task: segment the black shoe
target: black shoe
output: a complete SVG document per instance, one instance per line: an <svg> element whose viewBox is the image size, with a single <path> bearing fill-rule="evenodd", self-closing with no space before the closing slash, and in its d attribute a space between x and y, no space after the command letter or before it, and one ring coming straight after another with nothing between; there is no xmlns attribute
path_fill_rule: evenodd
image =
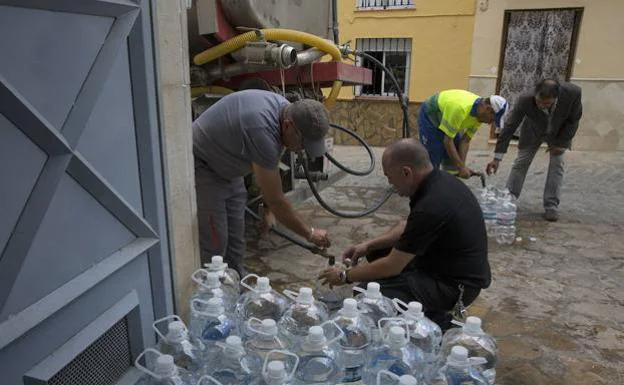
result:
<svg viewBox="0 0 624 385"><path fill-rule="evenodd" d="M551 222L555 222L559 220L559 214L557 210L551 209L546 209L544 215L543 214L544 219Z"/></svg>

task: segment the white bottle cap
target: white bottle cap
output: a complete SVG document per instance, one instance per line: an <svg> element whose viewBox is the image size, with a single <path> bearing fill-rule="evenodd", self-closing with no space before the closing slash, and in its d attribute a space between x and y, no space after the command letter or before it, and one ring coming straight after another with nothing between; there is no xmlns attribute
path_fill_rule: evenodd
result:
<svg viewBox="0 0 624 385"><path fill-rule="evenodd" d="M216 255L211 258L211 262L210 263L206 263L205 262L204 267L210 271L222 271L228 268L228 264L223 262L223 257L218 255Z"/></svg>
<svg viewBox="0 0 624 385"><path fill-rule="evenodd" d="M240 337L236 336L230 336L226 338L225 343L229 346L233 348L242 348L242 341Z"/></svg>
<svg viewBox="0 0 624 385"><path fill-rule="evenodd" d="M389 331L388 342L390 345L395 346L403 346L407 343L405 335L405 331L402 327L398 326L392 326Z"/></svg>
<svg viewBox="0 0 624 385"><path fill-rule="evenodd" d="M224 313L224 311L223 302L221 298L213 297L208 300L205 306L204 312L213 315L219 315L223 313Z"/></svg>
<svg viewBox="0 0 624 385"><path fill-rule="evenodd" d="M447 363L452 366L463 366L469 363L468 355L468 351L465 347L461 346L453 346L450 354L447 358Z"/></svg>
<svg viewBox="0 0 624 385"><path fill-rule="evenodd" d="M402 375L399 379L399 385L417 385L417 380L413 376L407 375Z"/></svg>
<svg viewBox="0 0 624 385"><path fill-rule="evenodd" d="M213 272L207 272L205 282L204 280L204 285L210 289L219 288L221 284L220 281L219 276L217 273Z"/></svg>
<svg viewBox="0 0 624 385"><path fill-rule="evenodd" d="M467 317L467 318L463 328L467 333L481 333L482 331L481 327L482 323L481 319L478 317L472 316Z"/></svg>
<svg viewBox="0 0 624 385"><path fill-rule="evenodd" d="M245 354L245 351L242 345L242 340L237 336L228 336L225 341L225 345L224 354L230 357L239 357Z"/></svg>
<svg viewBox="0 0 624 385"><path fill-rule="evenodd" d="M168 324L168 331L166 337L167 341L171 343L179 343L187 338L187 330L183 322L179 321L173 321Z"/></svg>
<svg viewBox="0 0 624 385"><path fill-rule="evenodd" d="M312 289L307 287L303 287L299 289L299 294L297 298L297 303L306 304L311 304L314 302L314 298L312 294Z"/></svg>
<svg viewBox="0 0 624 385"><path fill-rule="evenodd" d="M156 360L154 371L155 374L162 377L170 377L174 376L177 372L177 368L174 362L174 358L170 355L160 355Z"/></svg>
<svg viewBox="0 0 624 385"><path fill-rule="evenodd" d="M287 376L285 369L284 363L280 361L272 361L268 363L266 375L268 379L274 380L278 380L285 379Z"/></svg>
<svg viewBox="0 0 624 385"><path fill-rule="evenodd" d="M321 326L313 326L309 328L309 333L307 337L307 342L310 344L315 346L324 344L325 342L325 337L323 329Z"/></svg>
<svg viewBox="0 0 624 385"><path fill-rule="evenodd" d="M357 305L357 301L352 298L348 298L343 301L343 307L341 311L342 314L348 317L353 317L357 316L358 312Z"/></svg>
<svg viewBox="0 0 624 385"><path fill-rule="evenodd" d="M422 306L421 302L413 301L408 303L407 315L411 318L418 319L422 318L424 315L422 310Z"/></svg>
<svg viewBox="0 0 624 385"><path fill-rule="evenodd" d="M257 292L262 293L267 293L271 291L270 281L268 277L259 277L257 280L255 288Z"/></svg>
<svg viewBox="0 0 624 385"><path fill-rule="evenodd" d="M370 282L367 284L366 297L373 299L381 298L382 296L380 291L380 287L379 283L375 282Z"/></svg>
<svg viewBox="0 0 624 385"><path fill-rule="evenodd" d="M261 324L260 329L263 333L274 336L278 334L278 329L275 320L271 319L264 319Z"/></svg>

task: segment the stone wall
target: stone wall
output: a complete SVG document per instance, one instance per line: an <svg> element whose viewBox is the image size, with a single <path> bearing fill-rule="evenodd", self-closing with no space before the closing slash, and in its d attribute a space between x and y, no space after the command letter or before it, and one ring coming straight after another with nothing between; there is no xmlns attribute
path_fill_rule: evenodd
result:
<svg viewBox="0 0 624 385"><path fill-rule="evenodd" d="M402 111L397 100L353 99L355 100L338 100L330 112L331 122L354 131L365 139L368 144L375 146L386 146L402 136ZM416 120L419 103L410 103L409 108L411 135L416 137L417 131L417 125ZM358 144L352 137L338 130L334 130L334 138L335 144Z"/></svg>

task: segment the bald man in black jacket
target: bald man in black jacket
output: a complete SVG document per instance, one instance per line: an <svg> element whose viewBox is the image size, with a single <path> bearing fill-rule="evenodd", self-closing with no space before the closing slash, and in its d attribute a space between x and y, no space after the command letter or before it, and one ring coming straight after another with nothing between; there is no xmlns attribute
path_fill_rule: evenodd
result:
<svg viewBox="0 0 624 385"><path fill-rule="evenodd" d="M581 93L581 88L571 83L561 83L553 79L546 79L538 83L533 92L521 96L512 108L511 116L504 122L502 130L497 139L494 158L487 166L486 172L490 174L496 172L512 137L517 128L521 124L520 138L518 146L519 150L508 179L507 188L515 197L519 197L528 169L535 155L543 142L547 142L550 161L543 199L546 220L555 221L559 219L558 207L560 202L560 193L564 171L564 152L570 148L572 140L577 131L582 114Z"/></svg>

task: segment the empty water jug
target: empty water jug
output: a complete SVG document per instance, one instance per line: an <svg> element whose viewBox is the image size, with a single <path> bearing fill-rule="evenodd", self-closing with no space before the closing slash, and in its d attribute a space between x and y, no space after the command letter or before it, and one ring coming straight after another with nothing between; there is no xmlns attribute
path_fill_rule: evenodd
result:
<svg viewBox="0 0 624 385"><path fill-rule="evenodd" d="M482 357L487 361L479 367L483 372L484 377L488 380L489 384L493 384L496 376L497 350L495 339L483 331L481 327L481 318L471 316L467 318L462 327L448 330L442 340L442 344L441 353L443 357L450 355L452 347L457 346L462 346L468 350L469 357Z"/></svg>
<svg viewBox="0 0 624 385"><path fill-rule="evenodd" d="M247 355L239 336L229 336L224 343L218 342L216 343L220 350L217 355L207 362L206 371L212 377L223 385L248 385L252 379L252 375L253 361Z"/></svg>
<svg viewBox="0 0 624 385"><path fill-rule="evenodd" d="M371 318L374 323L375 328L373 330L373 339L378 342L380 336L376 327L379 320L383 318L394 317L396 314L396 310L391 299L383 296L380 290L380 285L376 282L369 282L366 289L363 289L357 286L352 289L360 293L355 298L358 304L358 309L364 314Z"/></svg>
<svg viewBox="0 0 624 385"><path fill-rule="evenodd" d="M250 274L241 280L240 284L249 290L240 296L236 304L236 315L241 322L242 332L245 337L249 337L249 332L247 328L247 321L252 318L257 318L262 320L269 319L279 321L288 306L288 300L282 295L271 288L270 282L267 277L260 277L254 274ZM249 279L256 277L256 284L252 286L248 284Z"/></svg>
<svg viewBox="0 0 624 385"><path fill-rule="evenodd" d="M259 374L261 373L262 366L269 352L276 350L282 350L286 348L286 344L281 339L278 334L277 323L272 319L266 319L262 320L255 318L250 318L247 323L247 329L250 333L245 346L247 353L252 359L254 363L253 370Z"/></svg>
<svg viewBox="0 0 624 385"><path fill-rule="evenodd" d="M299 357L299 364L295 372L294 383L298 385L335 385L342 382L344 376L344 372L339 364L339 359L340 351L338 346L334 343L343 336L342 330L332 321L328 321L319 326L311 326L307 335L299 344L295 352ZM336 329L326 332L329 326ZM328 339L326 334L332 335Z"/></svg>
<svg viewBox="0 0 624 385"><path fill-rule="evenodd" d="M279 332L284 341L288 346L288 348L294 348L307 334L310 327L319 325L328 319L328 312L326 306L314 299L311 288L304 287L300 289L298 294L285 289L284 294L296 302L289 306L278 323Z"/></svg>
<svg viewBox="0 0 624 385"><path fill-rule="evenodd" d="M152 348L147 348L135 359L135 367L148 375L147 384L152 385L192 385L193 381L193 374L175 365L174 358L173 356L167 354L163 354ZM146 357L146 362L153 362L151 369L147 367L151 365L142 365L140 362L142 357ZM151 353L154 357L151 359L147 359L147 353Z"/></svg>
<svg viewBox="0 0 624 385"><path fill-rule="evenodd" d="M445 364L438 372L437 376L429 382L433 385L488 385L488 381L479 369L479 366L485 363L486 359L482 357L469 357L467 349L461 346L453 346L450 354L447 358Z"/></svg>
<svg viewBox="0 0 624 385"><path fill-rule="evenodd" d="M237 295L241 294L240 293L240 287L239 283L241 279L237 271L228 267L228 264L223 261L223 257L218 255L212 257L210 263L205 263L203 268L209 272L213 272L217 274L223 287L227 288Z"/></svg>
<svg viewBox="0 0 624 385"><path fill-rule="evenodd" d="M337 342L341 349L340 364L345 373L343 382L347 383L352 382L359 381L361 378L366 352L372 342L372 329L375 327L373 321L367 316L361 313L357 307L357 302L351 298L343 300L343 307L331 318L341 329L344 335Z"/></svg>
<svg viewBox="0 0 624 385"><path fill-rule="evenodd" d="M200 299L207 302L211 298L221 298L227 311L233 310L237 301L238 295L228 288L223 286L222 285L218 275L216 272L209 272L204 269L198 269L191 276L192 280L197 284L197 288L191 297L191 302L195 299Z"/></svg>
<svg viewBox="0 0 624 385"><path fill-rule="evenodd" d="M155 321L153 324L153 328L160 338L158 349L162 354L169 355L173 357L176 366L192 372L198 371L202 366L202 354L204 350L204 345L199 341L190 336L185 325L177 315L171 315ZM167 334L163 335L157 325L169 321L167 325Z"/></svg>
<svg viewBox="0 0 624 385"><path fill-rule="evenodd" d="M199 340L204 344L205 356L210 358L214 352L218 350L216 346L216 342L223 342L231 335L238 334L237 319L230 314L226 314L221 298L212 298L206 301L195 299L191 302L191 312L190 333L193 338Z"/></svg>
<svg viewBox="0 0 624 385"><path fill-rule="evenodd" d="M382 333L381 335L382 339L380 344L375 346L369 350L363 373L362 380L365 385L371 385L376 384L377 377L377 373L382 370L387 370L399 376L408 375L414 376L418 379L422 379L425 369L424 357L422 351L410 342L409 330L406 325L404 320L400 318L384 318L379 321L378 328ZM388 323L397 324L388 328L383 327Z"/></svg>
<svg viewBox="0 0 624 385"><path fill-rule="evenodd" d="M419 383L415 377L409 375L405 375L399 376L391 372L384 370L380 370L377 376L377 385L416 385Z"/></svg>

